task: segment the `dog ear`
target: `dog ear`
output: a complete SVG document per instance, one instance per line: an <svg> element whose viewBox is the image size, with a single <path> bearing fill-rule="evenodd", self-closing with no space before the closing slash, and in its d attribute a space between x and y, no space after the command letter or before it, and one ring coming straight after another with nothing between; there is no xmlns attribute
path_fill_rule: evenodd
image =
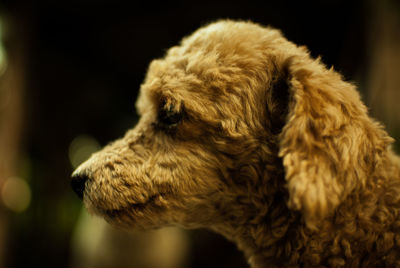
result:
<svg viewBox="0 0 400 268"><path fill-rule="evenodd" d="M363 187L369 174L379 161L379 155L384 152L392 141L380 125L369 118L366 109L353 85L342 80L341 76L332 69L328 70L319 60L313 60L308 55L291 57L282 64L283 68L280 72L279 78L272 84L270 102L277 102L269 110L274 119L270 122L273 132L280 128L279 139L279 156L282 158L289 197L288 204L289 208L301 211L308 226L312 228L323 218L333 213L336 207L357 187ZM282 127L277 122L284 122Z"/></svg>

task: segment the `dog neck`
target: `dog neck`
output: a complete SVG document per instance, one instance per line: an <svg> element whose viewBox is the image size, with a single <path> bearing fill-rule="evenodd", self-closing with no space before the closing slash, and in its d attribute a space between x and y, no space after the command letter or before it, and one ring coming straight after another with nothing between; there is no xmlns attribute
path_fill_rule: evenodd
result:
<svg viewBox="0 0 400 268"><path fill-rule="evenodd" d="M211 228L213 230L235 243L238 247L243 252L251 267L264 267L268 264L271 268L275 262L277 264L287 262L288 257L284 250L295 248L297 239L295 238L298 234L292 232L301 229L294 225L301 224L300 216L299 212L291 211L287 206L287 192L282 171L269 171L269 173L260 172L260 174L271 174L270 179L266 180L263 176L254 184L249 183L248 187L254 189L250 195L243 193L242 198L238 198L232 201L226 214L225 218Z"/></svg>
<svg viewBox="0 0 400 268"><path fill-rule="evenodd" d="M267 264L271 267L276 264L287 262L287 257L285 253L285 248L293 249L297 234L290 234L295 230L300 230L295 225L299 223L299 214L288 210L285 201L273 200L269 211L259 211L257 216L249 217L246 219L237 219L226 224L214 227L213 229L235 243L241 251L243 251L251 267L263 267ZM244 210L251 211L251 208L243 208Z"/></svg>

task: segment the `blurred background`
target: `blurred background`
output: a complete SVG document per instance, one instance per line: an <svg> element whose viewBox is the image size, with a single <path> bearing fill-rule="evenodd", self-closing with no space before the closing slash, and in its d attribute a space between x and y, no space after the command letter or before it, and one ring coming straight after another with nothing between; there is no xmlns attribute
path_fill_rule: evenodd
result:
<svg viewBox="0 0 400 268"><path fill-rule="evenodd" d="M287 38L310 49L313 56L322 56L323 61L342 73L345 79L356 83L372 115L384 123L392 136L400 139L400 1L396 0L359 0L259 1L160 1L125 2L108 0L55 1L43 0L30 1L0 0L0 267L144 267L149 268L246 267L246 262L234 245L219 236L204 230L189 231L173 228L147 233L133 233L128 235L109 228L102 220L88 216L82 208L81 202L70 189L69 178L74 168L91 154L112 140L121 137L128 128L132 128L138 120L134 107L135 99L149 63L152 59L163 56L166 50L199 27L220 18L250 20L281 29ZM399 141L394 145L399 153Z"/></svg>

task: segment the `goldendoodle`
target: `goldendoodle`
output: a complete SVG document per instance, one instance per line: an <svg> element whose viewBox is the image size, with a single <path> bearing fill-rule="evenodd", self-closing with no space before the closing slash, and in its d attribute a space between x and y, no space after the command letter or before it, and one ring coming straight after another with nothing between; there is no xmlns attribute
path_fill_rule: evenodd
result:
<svg viewBox="0 0 400 268"><path fill-rule="evenodd" d="M113 225L122 228L155 228L170 225L177 225L189 228L209 228L234 241L245 254L252 267L298 266L339 267L400 267L400 160L390 149L393 142L381 125L368 116L367 110L355 88L332 69L328 69L317 59L311 58L306 48L297 46L285 39L279 31L252 23L222 20L202 28L183 40L180 45L170 48L164 58L152 61L138 98L137 109L141 117L139 123L123 137L93 155L73 173L72 185L89 211L104 218Z"/></svg>

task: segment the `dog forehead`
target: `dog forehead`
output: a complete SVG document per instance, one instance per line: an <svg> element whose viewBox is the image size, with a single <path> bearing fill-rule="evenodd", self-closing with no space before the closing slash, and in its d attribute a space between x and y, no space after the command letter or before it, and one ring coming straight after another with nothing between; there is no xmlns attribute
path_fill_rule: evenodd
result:
<svg viewBox="0 0 400 268"><path fill-rule="evenodd" d="M180 44L169 49L164 58L152 61L148 70L145 81L142 86L142 95L149 96L153 103L159 103L161 99L170 98L180 102L184 100L194 100L197 104L208 106L223 102L228 102L231 97L247 95L252 93L243 94L243 90L250 88L255 88L254 81L266 80L264 76L268 63L268 50L275 47L274 40L284 40L279 32L273 29L262 27L253 23L226 21L219 21L199 29L191 35L183 39ZM248 85L250 80L254 85Z"/></svg>
<svg viewBox="0 0 400 268"><path fill-rule="evenodd" d="M149 67L145 82L147 85L152 84L151 89L178 89L185 85L198 90L204 88L215 90L215 87L198 87L202 84L225 80L230 77L236 79L245 72L247 73L256 71L257 67L261 67L266 60L261 38L269 30L253 24L223 21L201 28L188 37L184 38L180 44L169 49L164 58L152 61Z"/></svg>

